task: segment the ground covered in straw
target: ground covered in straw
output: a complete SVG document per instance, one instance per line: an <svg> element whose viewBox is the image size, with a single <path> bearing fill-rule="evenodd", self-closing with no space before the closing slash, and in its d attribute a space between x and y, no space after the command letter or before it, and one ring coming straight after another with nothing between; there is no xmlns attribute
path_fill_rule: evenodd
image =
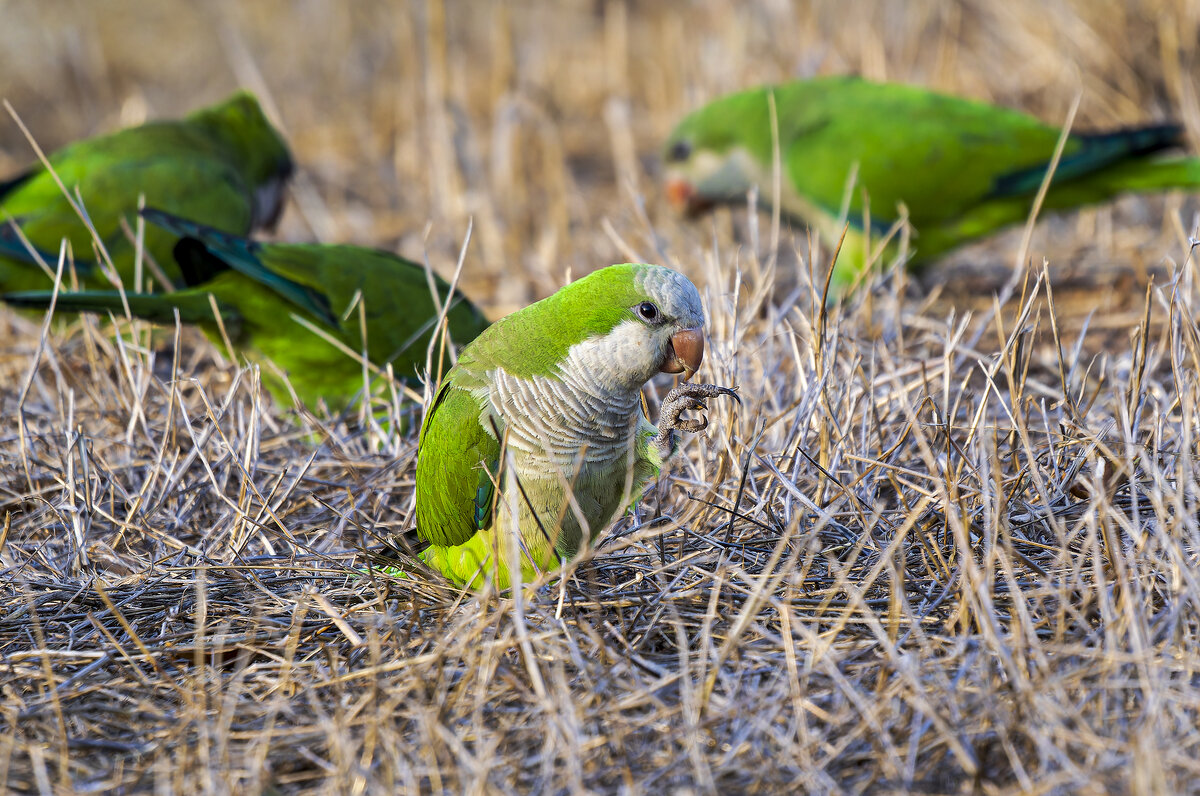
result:
<svg viewBox="0 0 1200 796"><path fill-rule="evenodd" d="M11 10L25 30L47 31L33 50L0 31L7 96L44 145L214 100L236 79L269 98L304 166L281 237L385 244L450 274L469 225L464 287L495 317L600 264L630 259L673 264L702 286L711 341L701 379L739 387L744 405L713 401L709 434L692 438L657 489L561 576L519 595L463 594L414 564L405 579L378 571L374 551L411 527L415 443L378 410L337 416L276 405L258 388L258 376L194 333L91 318L68 325L0 310L0 784L17 791L302 792L1183 792L1200 790L1200 466L1200 346L1194 198L1133 198L1000 236L915 277L891 270L846 304L823 312L819 294L831 244L737 208L691 224L668 214L656 190L654 149L680 111L737 85L821 71L859 71L1013 104L1060 121L1079 87L1084 127L1194 114L1186 100L1200 14L1183 1L1094 14L1085 3L863 5L852 21L840 3L790 6L563 4L552 12L513 2L473 13L458 3L312 5L269 2L213 7L166 3L147 8L15 3ZM0 124L6 174L29 160L14 125ZM165 52L153 31L191 28L197 42ZM37 92L57 91L72 102L36 104ZM395 391L392 415L422 390ZM213 53L229 74L195 68Z"/></svg>

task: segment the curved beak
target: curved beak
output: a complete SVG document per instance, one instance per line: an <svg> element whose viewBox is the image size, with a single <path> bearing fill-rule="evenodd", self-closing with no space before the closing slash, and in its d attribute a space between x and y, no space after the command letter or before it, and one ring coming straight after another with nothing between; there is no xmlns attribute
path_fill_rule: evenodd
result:
<svg viewBox="0 0 1200 796"><path fill-rule="evenodd" d="M691 206L695 192L694 186L686 178L679 176L671 176L666 179L664 187L666 197L670 204L679 212L684 212Z"/></svg>
<svg viewBox="0 0 1200 796"><path fill-rule="evenodd" d="M254 192L252 203L253 226L262 228L268 231L274 231L284 211L286 200L286 177L273 177L257 187Z"/></svg>
<svg viewBox="0 0 1200 796"><path fill-rule="evenodd" d="M703 330L697 328L680 330L670 338L667 355L661 368L661 372L670 373L682 373L685 380L698 370L703 360L704 344Z"/></svg>
<svg viewBox="0 0 1200 796"><path fill-rule="evenodd" d="M715 203L701 194L694 183L682 176L670 176L665 180L664 191L669 204L677 211L690 218L696 217L711 209Z"/></svg>

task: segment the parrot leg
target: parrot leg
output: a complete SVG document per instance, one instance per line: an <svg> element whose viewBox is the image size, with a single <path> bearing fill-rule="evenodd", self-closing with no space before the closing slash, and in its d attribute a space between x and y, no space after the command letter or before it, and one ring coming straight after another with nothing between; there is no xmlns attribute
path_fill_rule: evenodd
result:
<svg viewBox="0 0 1200 796"><path fill-rule="evenodd" d="M699 432L708 427L707 417L691 418L680 418L683 413L690 410L704 410L706 406L704 400L722 395L728 395L740 404L740 398L735 390L715 385L703 384L694 384L685 382L672 389L665 398L661 406L658 428L658 433L651 442L664 461L674 453L678 443L675 431Z"/></svg>

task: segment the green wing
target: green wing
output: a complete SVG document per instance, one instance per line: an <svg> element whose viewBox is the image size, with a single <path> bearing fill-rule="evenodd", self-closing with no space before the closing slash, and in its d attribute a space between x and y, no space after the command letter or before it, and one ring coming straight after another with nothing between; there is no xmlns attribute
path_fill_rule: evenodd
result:
<svg viewBox="0 0 1200 796"><path fill-rule="evenodd" d="M355 346L366 348L372 361L381 366L390 363L401 378L411 378L425 369L429 344L437 332L438 306L449 304L447 319L450 342L460 347L472 341L490 325L477 307L456 290L452 295L447 281L435 276L436 304L431 292L425 269L421 266L388 253L347 247L331 247L338 259L355 255L363 267L355 278L347 278L343 269L336 269L325 277L330 304L339 315L345 335L355 341ZM361 300L367 338L362 342L358 309L344 315L356 299ZM450 368L449 360L439 361L436 350L432 362L434 378Z"/></svg>
<svg viewBox="0 0 1200 796"><path fill-rule="evenodd" d="M898 204L904 202L916 227L956 217L990 196L1008 175L1044 169L1053 153L1060 131L1022 113L964 99L936 94L917 87L871 83L853 78L792 84L775 89L786 170L796 190L835 216L842 205L850 170L857 165L857 176L849 207L851 223L862 221L864 190L869 197L871 215L884 228L898 217Z"/></svg>
<svg viewBox="0 0 1200 796"><path fill-rule="evenodd" d="M464 544L479 531L490 525L494 500L493 480L499 468L499 442L480 425L482 409L470 392L448 380L441 388L426 418L420 437L416 478L416 522L419 536L433 545L452 546Z"/></svg>
<svg viewBox="0 0 1200 796"><path fill-rule="evenodd" d="M363 303L369 344L376 361L391 361L421 340L417 350L422 360L437 311L424 268L420 265L387 252L349 245L329 245L317 248L300 244L262 245L258 252L264 268L273 274L320 293L338 323L358 336L360 322L357 309L347 314L359 301ZM459 292L451 296L448 282L434 275L439 304L451 303L448 317L454 342L460 346L475 338L488 324L481 312Z"/></svg>
<svg viewBox="0 0 1200 796"><path fill-rule="evenodd" d="M318 247L299 244L267 244L257 247L258 269L246 268L244 261L229 260L243 273L271 287L316 318L337 330L339 338L353 351L367 350L369 360L381 367L391 363L398 377L413 378L425 367L430 338L437 332L438 308L432 297L424 268L389 253L353 246L331 245ZM447 316L451 340L460 347L471 341L489 325L485 316L458 292L451 296L447 282L435 277L439 303L451 305ZM366 339L363 339L360 311L365 321ZM439 368L435 355L434 368Z"/></svg>

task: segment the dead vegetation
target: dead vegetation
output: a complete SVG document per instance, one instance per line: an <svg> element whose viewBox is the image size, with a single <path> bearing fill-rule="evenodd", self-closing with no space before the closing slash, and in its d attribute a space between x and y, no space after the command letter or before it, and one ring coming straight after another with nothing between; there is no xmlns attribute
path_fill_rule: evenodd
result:
<svg viewBox="0 0 1200 796"><path fill-rule="evenodd" d="M415 444L362 416L299 415L262 395L255 370L239 369L193 331L151 335L143 324L88 321L48 332L31 317L0 312L0 781L13 791L310 792L1188 792L1200 789L1199 404L1195 200L1133 198L1038 225L1021 268L1021 230L973 248L915 279L896 272L828 315L816 295L830 247L737 209L688 225L659 205L653 150L679 112L706 97L753 82L837 70L923 83L1061 118L1079 89L1081 128L1181 116L1196 134L1197 3L1073 3L583 4L66 4L17 2L0 28L0 87L44 145L204 103L240 81L270 99L305 168L281 236L390 245L451 274L468 220L475 224L463 284L495 316L551 290L571 274L622 259L660 261L686 270L705 293L712 341L702 380L740 386L744 408L714 403L709 437L690 441L669 477L560 580L516 596L464 595L414 566L408 579L380 575L364 551L410 526ZM5 174L30 160L14 125L0 124Z"/></svg>

